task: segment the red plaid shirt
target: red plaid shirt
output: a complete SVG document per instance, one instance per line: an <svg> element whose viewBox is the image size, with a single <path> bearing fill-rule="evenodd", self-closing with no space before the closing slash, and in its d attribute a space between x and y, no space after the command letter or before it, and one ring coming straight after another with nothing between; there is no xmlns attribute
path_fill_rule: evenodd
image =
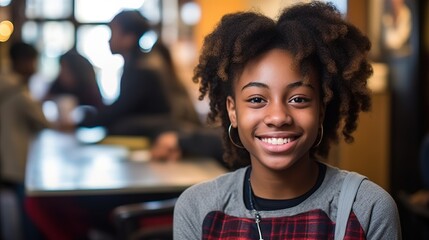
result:
<svg viewBox="0 0 429 240"><path fill-rule="evenodd" d="M334 239L335 223L331 221L327 214L320 210L313 210L293 216L270 218L262 218L260 225L262 234L264 240L284 239L297 240ZM229 239L242 240L252 240L259 239L259 235L256 226L255 219L245 218L241 218L227 215L222 212L216 211L209 213L205 218L203 224L203 240ZM365 234L358 220L352 211L349 218L344 240L359 240L366 239Z"/></svg>

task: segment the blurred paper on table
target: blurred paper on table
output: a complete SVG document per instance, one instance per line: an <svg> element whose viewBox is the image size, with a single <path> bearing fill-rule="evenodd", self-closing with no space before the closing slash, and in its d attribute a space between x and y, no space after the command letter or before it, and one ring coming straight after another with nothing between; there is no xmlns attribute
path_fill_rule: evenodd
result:
<svg viewBox="0 0 429 240"><path fill-rule="evenodd" d="M129 153L129 160L139 162L143 162L150 161L151 159L151 155L149 150L134 150Z"/></svg>
<svg viewBox="0 0 429 240"><path fill-rule="evenodd" d="M119 136L108 136L102 140L101 140L100 144L116 145L120 145L125 147L129 149L130 150L144 150L149 148L150 147L150 143L149 139L141 136L121 136L117 135Z"/></svg>

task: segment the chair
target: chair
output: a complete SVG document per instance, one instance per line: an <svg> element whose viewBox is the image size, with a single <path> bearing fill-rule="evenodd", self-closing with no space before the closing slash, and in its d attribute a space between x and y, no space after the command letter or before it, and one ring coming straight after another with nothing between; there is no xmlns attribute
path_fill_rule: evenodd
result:
<svg viewBox="0 0 429 240"><path fill-rule="evenodd" d="M19 204L16 195L14 191L0 185L0 240L5 239L3 240L12 239L23 239L22 233L22 229L19 209Z"/></svg>
<svg viewBox="0 0 429 240"><path fill-rule="evenodd" d="M123 240L135 240L139 239L146 240L166 240L173 239L173 216L174 206L177 200L175 197L174 199L160 200L135 204L122 205L113 210L113 219L118 239Z"/></svg>

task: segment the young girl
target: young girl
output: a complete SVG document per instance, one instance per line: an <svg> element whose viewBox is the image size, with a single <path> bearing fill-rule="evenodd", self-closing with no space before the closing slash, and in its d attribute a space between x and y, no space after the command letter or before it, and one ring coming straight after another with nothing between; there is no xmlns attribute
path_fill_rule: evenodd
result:
<svg viewBox="0 0 429 240"><path fill-rule="evenodd" d="M341 187L348 172L322 163L317 159L327 156L330 143L338 140L338 129L347 143L353 140L351 133L356 129L359 111L369 111L371 102L367 81L373 70L367 59L370 42L357 28L345 21L333 5L318 2L293 6L284 10L277 21L253 12L236 13L224 16L214 32L206 37L199 63L195 70L195 81L200 83L201 99L206 95L210 97L211 121L221 119L224 133L225 161L239 169L211 181L191 187L183 193L176 204L174 220L174 240L205 239L333 239L336 225ZM359 188L350 213L346 218L345 239L401 239L399 218L395 202L387 192L369 180L364 180Z"/></svg>

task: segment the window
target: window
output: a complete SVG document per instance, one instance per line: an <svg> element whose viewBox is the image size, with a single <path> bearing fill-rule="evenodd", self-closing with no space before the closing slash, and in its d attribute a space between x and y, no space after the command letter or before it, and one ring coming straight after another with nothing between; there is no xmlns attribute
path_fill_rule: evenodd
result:
<svg viewBox="0 0 429 240"><path fill-rule="evenodd" d="M97 75L97 80L106 104L114 101L118 95L119 79L121 73L123 62L122 58L111 54L108 44L110 36L110 31L106 24L112 19L115 14L124 9L137 9L155 25L161 25L161 0L27 0L25 12L26 18L22 31L23 40L36 45L40 52L40 73L36 76L32 85L32 90L36 97L43 95L49 85L54 79L58 73L59 68L58 57L74 47L93 64Z"/></svg>

